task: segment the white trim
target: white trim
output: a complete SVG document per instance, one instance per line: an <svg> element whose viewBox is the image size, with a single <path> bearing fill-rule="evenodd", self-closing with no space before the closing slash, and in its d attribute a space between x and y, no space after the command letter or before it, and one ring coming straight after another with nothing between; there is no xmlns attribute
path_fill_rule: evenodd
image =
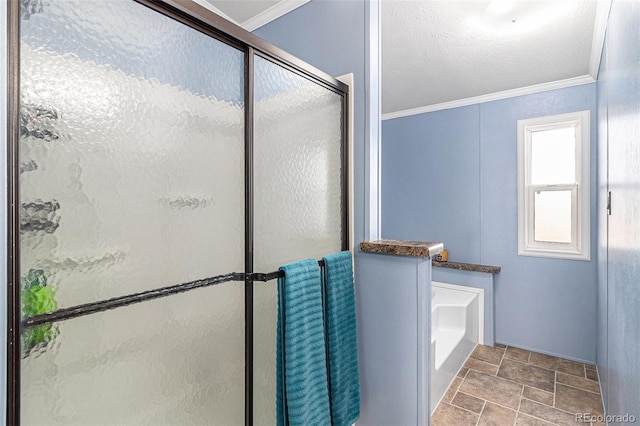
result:
<svg viewBox="0 0 640 426"><path fill-rule="evenodd" d="M389 113L382 114L382 120L386 120L442 110L483 103L541 92L559 89L580 85L592 83L597 81L589 75L582 76L534 85L468 98L447 102L420 107Z"/></svg>
<svg viewBox="0 0 640 426"><path fill-rule="evenodd" d="M217 8L205 0L191 0L195 3L207 9L225 19L237 25L239 25L237 22Z"/></svg>
<svg viewBox="0 0 640 426"><path fill-rule="evenodd" d="M590 195L590 136L590 110L576 112L521 120L517 120L517 163L518 213L518 255L590 261ZM533 205L531 188L535 189L543 186L537 185L532 185L529 180L530 172L530 158L531 132L537 130L545 130L569 125L576 125L576 173L575 182L570 185L561 184L555 185L548 185L548 190L559 189L567 189L573 185L577 187L577 192L572 198L575 205L575 217L572 217L572 244L540 242L533 241Z"/></svg>
<svg viewBox="0 0 640 426"><path fill-rule="evenodd" d="M365 75L366 87L364 95L365 99L365 220L364 239L372 241L381 238L381 59L381 0L370 0L365 3L366 16L365 23L365 32L368 36L365 41Z"/></svg>
<svg viewBox="0 0 640 426"><path fill-rule="evenodd" d="M353 147L354 135L354 74L352 73L347 74L336 77L336 79L346 84L349 88L348 103L348 124L347 135L349 167L348 173L349 185L348 191L349 215L348 221L349 231L349 237L348 246L352 253L355 253L355 213L354 209L355 205L354 198L354 151Z"/></svg>
<svg viewBox="0 0 640 426"><path fill-rule="evenodd" d="M311 0L282 0L282 1L247 20L240 25L246 30L251 32L279 18L305 4Z"/></svg>
<svg viewBox="0 0 640 426"><path fill-rule="evenodd" d="M597 2L593 37L589 68L589 74L593 79L597 79L604 45L607 23L612 1L613 0L601 0Z"/></svg>

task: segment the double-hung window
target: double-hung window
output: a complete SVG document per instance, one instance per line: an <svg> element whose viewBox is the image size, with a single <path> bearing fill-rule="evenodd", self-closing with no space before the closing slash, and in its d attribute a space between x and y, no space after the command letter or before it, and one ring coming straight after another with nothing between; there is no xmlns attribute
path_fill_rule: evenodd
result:
<svg viewBox="0 0 640 426"><path fill-rule="evenodd" d="M518 255L584 260L590 260L590 187L589 157L590 145L590 112L586 111L522 120L517 123L518 139Z"/></svg>

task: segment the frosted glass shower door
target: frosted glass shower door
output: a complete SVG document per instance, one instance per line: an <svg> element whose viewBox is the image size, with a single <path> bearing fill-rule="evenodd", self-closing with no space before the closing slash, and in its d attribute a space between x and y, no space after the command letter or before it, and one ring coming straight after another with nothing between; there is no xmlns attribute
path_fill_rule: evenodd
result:
<svg viewBox="0 0 640 426"><path fill-rule="evenodd" d="M57 0L45 2L21 1L20 40L20 268L23 317L125 295L244 270L245 237L244 232L244 52L131 0ZM244 285L235 281L203 289L64 321L23 329L21 339L21 420L26 425L244 424Z"/></svg>
<svg viewBox="0 0 640 426"><path fill-rule="evenodd" d="M317 258L341 250L345 233L343 190L343 116L344 100L343 96L262 57L255 56L254 147L254 271L273 271L283 264L307 258ZM277 303L277 282L256 283L254 289L254 417L256 425L275 425L275 355Z"/></svg>

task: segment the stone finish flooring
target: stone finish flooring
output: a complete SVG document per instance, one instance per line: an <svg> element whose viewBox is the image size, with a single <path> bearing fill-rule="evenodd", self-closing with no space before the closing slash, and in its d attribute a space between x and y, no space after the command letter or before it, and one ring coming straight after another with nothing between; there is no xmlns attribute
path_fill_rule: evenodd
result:
<svg viewBox="0 0 640 426"><path fill-rule="evenodd" d="M605 425L599 422L590 423L577 418L577 413L588 413L593 416L603 416L603 411L597 374L595 366L498 344L494 347L478 345L452 383L432 417L432 426L497 425L541 425Z"/></svg>

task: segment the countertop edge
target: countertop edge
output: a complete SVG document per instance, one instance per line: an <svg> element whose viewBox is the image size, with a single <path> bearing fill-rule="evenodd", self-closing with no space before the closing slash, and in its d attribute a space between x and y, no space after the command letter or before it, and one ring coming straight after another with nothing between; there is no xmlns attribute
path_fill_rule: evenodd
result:
<svg viewBox="0 0 640 426"><path fill-rule="evenodd" d="M373 241L364 241L360 243L359 247L362 252L417 257L431 257L442 252L444 248L443 243L437 242L429 242L405 240L380 239Z"/></svg>
<svg viewBox="0 0 640 426"><path fill-rule="evenodd" d="M434 260L432 263L433 267L437 267L451 269L466 271L478 272L494 274L499 274L501 270L501 267L497 266L486 265L457 262L448 261L446 262L439 262Z"/></svg>

